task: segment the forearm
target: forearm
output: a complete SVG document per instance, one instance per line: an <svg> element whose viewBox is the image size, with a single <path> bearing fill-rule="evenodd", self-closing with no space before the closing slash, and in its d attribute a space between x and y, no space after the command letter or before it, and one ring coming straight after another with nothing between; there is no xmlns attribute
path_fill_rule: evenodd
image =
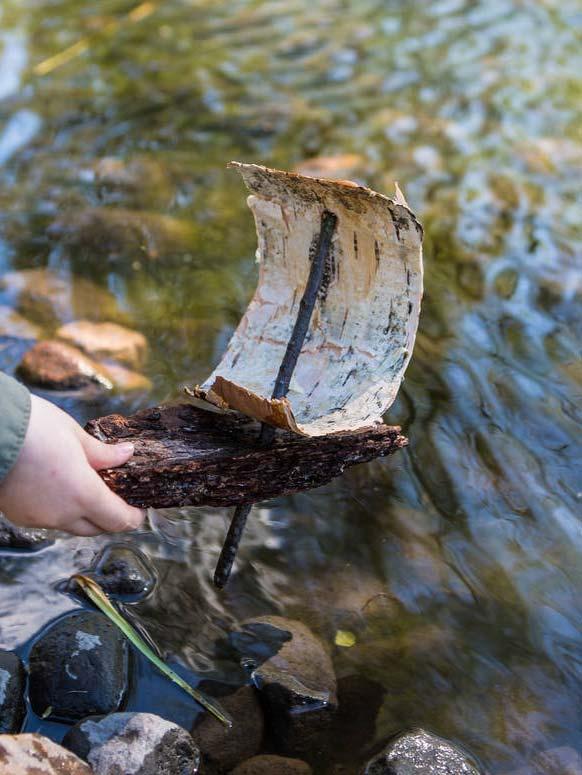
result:
<svg viewBox="0 0 582 775"><path fill-rule="evenodd" d="M22 384L0 372L0 483L4 479L15 463L21 450L29 423L31 402L28 390Z"/></svg>

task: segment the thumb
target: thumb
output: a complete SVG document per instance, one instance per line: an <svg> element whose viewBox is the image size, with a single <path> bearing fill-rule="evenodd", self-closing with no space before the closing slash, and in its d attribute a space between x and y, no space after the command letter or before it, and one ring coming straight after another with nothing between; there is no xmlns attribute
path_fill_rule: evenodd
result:
<svg viewBox="0 0 582 775"><path fill-rule="evenodd" d="M84 431L80 440L88 461L92 468L96 470L121 466L131 458L135 449L133 444L129 442L125 442L117 444L106 444L94 438Z"/></svg>

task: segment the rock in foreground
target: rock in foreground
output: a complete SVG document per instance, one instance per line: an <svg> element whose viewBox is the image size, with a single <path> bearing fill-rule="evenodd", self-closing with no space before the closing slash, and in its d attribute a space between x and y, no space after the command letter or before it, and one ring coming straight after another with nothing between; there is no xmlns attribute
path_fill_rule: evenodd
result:
<svg viewBox="0 0 582 775"><path fill-rule="evenodd" d="M19 735L0 735L0 775L93 775L89 766L72 753L50 740L38 734L23 734Z"/></svg>
<svg viewBox="0 0 582 775"><path fill-rule="evenodd" d="M64 738L63 744L89 763L95 775L176 775L194 775L199 771L200 752L188 732L181 727L156 715L147 713L115 713L103 718L88 718L77 724Z"/></svg>
<svg viewBox="0 0 582 775"><path fill-rule="evenodd" d="M205 764L223 771L227 771L258 753L262 744L264 732L264 718L255 688L251 686L243 686L230 695L219 697L220 703L234 720L233 728L229 730L219 721L209 714L205 714L193 728L192 735L202 751ZM203 685L202 690L210 691Z"/></svg>
<svg viewBox="0 0 582 775"><path fill-rule="evenodd" d="M311 767L306 763L300 760L273 755L261 755L248 760L241 764L232 771L231 775L311 775L312 771Z"/></svg>
<svg viewBox="0 0 582 775"><path fill-rule="evenodd" d="M119 710L125 695L128 677L128 643L116 627L104 615L94 612L83 611L62 617L34 644L29 657L29 694L33 710L42 717L47 711L50 718L76 721L91 715L103 715Z"/></svg>
<svg viewBox="0 0 582 775"><path fill-rule="evenodd" d="M26 712L24 696L26 678L24 668L20 659L14 652L0 649L0 733L10 733L19 731Z"/></svg>
<svg viewBox="0 0 582 775"><path fill-rule="evenodd" d="M336 689L336 680L331 660L321 641L301 622L274 616L268 616L255 619L244 624L241 632L232 634L233 643L245 661L254 660L257 666L251 674L266 709L266 719L279 752L292 754L311 753L318 748L329 730L337 706Z"/></svg>
<svg viewBox="0 0 582 775"><path fill-rule="evenodd" d="M421 729L417 729L401 734L390 742L383 751L366 764L361 775L481 775L482 772L476 762L468 754L445 739Z"/></svg>

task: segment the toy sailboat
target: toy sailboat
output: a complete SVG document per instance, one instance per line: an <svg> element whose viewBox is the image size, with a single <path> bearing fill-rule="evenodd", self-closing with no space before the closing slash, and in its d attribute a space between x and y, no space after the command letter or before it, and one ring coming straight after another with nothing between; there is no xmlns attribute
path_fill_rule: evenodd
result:
<svg viewBox="0 0 582 775"><path fill-rule="evenodd" d="M247 201L254 215L258 238L259 283L219 365L203 384L187 391L195 402L147 409L128 418L115 415L90 422L87 430L105 441L133 440L137 452L124 467L101 472L108 485L131 503L139 506L238 505L214 577L220 587L228 578L248 514L253 502L323 484L351 465L386 455L407 444L398 427L383 425L382 416L395 400L412 353L419 320L423 277L421 227L398 188L392 199L350 181L318 179L255 165L234 163L251 193Z"/></svg>

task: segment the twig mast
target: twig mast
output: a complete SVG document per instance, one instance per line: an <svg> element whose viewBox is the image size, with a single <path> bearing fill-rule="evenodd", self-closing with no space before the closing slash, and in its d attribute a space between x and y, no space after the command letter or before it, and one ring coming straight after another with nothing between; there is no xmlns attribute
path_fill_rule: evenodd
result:
<svg viewBox="0 0 582 775"><path fill-rule="evenodd" d="M321 227L315 253L313 257L307 283L300 303L297 318L279 369L272 394L272 399L280 399L286 396L310 323L317 298L323 279L326 265L330 252L333 235L337 224L337 215L326 210L321 215ZM214 584L219 588L223 588L228 581L247 520L253 503L236 506L214 574ZM263 422L259 438L260 444L267 446L271 444L275 435L275 428Z"/></svg>

